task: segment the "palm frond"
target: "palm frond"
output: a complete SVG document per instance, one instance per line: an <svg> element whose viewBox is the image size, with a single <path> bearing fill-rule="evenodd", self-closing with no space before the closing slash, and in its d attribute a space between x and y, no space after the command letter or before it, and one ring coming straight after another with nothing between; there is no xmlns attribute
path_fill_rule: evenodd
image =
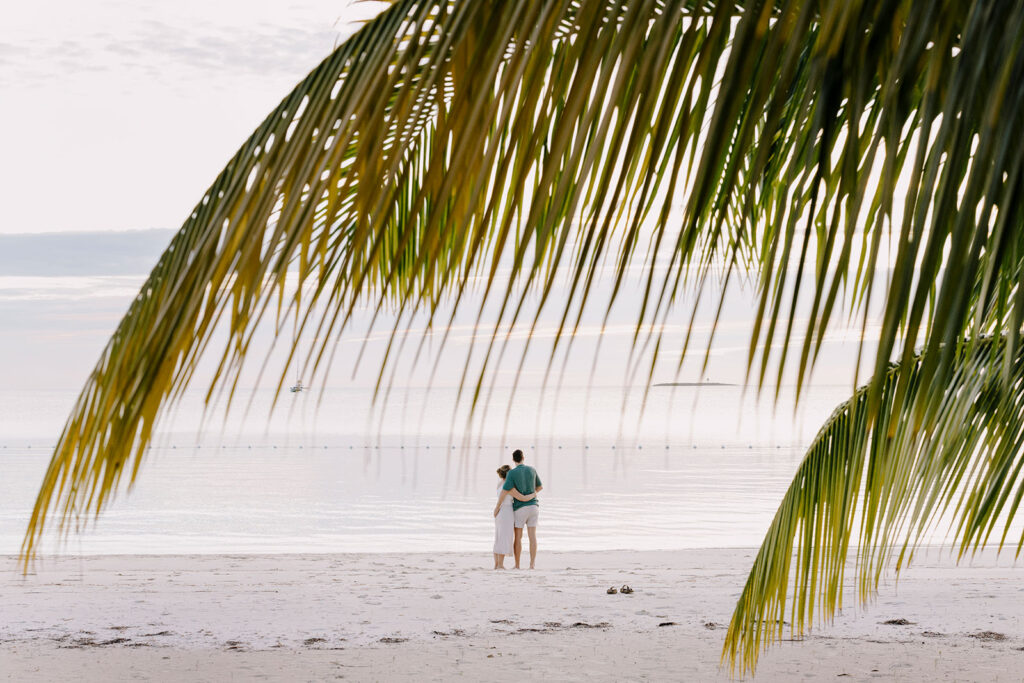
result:
<svg viewBox="0 0 1024 683"><path fill-rule="evenodd" d="M52 508L63 522L101 509L128 469L133 480L161 410L187 387L218 323L229 333L207 397L221 386L233 392L255 329L277 302L273 323L279 334L289 330L284 319L293 312L300 321L292 353L306 336L320 340L306 359L290 358L317 373L358 306L389 312L399 321L425 311L432 318L444 296L459 301L470 280L480 274L503 301L502 318L515 325L525 290L549 290L574 228L572 218L586 205L590 229L599 242L576 255L577 273L592 279L619 219L638 224L644 200L623 208L639 191L639 178L651 186L665 174L664 159L676 98L654 97L662 71L675 60L677 88L703 39L705 18L684 30L681 5L669 11L662 3L456 2L405 0L394 4L337 49L284 99L226 166L167 249L109 343L81 395L58 444L29 525L24 550L29 557ZM640 69L627 68L647 49L660 56ZM657 150L649 143L654 118L662 119ZM504 257L512 264L511 275L499 282L498 265ZM624 269L635 240L622 252ZM299 284L287 287L290 270Z"/></svg>
<svg viewBox="0 0 1024 683"><path fill-rule="evenodd" d="M880 396L884 408L875 420L869 408L869 387L863 387L836 409L814 439L787 492L766 535L730 623L723 656L744 669L754 669L761 650L782 637L786 618L793 635L799 637L818 620L830 622L842 605L846 566L851 544L856 547L856 590L863 602L876 592L883 573L894 561L897 572L911 560L915 549L928 532L949 523L959 558L985 544L996 532L1000 549L1009 537L1021 552L1024 534L1012 540L1012 525L1024 492L1024 452L1024 352L1017 346L1012 357L1005 338L985 338L963 345L955 352L944 400L922 429L915 418L915 393L927 390L921 381L926 354L917 355L908 363L892 364L884 375ZM1005 384L1001 369L1009 362L1010 382ZM900 396L900 386L911 387Z"/></svg>
<svg viewBox="0 0 1024 683"><path fill-rule="evenodd" d="M283 335L291 313L300 321L289 361L321 374L360 305L394 321L385 368L402 349L402 322L425 313L434 328L443 301L458 311L477 277L485 283L475 320L490 332L477 377L464 372L466 394L475 405L502 354L508 330L534 328L524 303L531 294L562 313L553 348L572 340L606 262L611 262L612 294L595 304L608 310L620 296L626 272L636 260L647 270L633 345L661 353L687 357L689 337L673 352L659 330L678 310L683 285L705 282L724 263L727 283L739 266L752 267L761 286L750 341L749 370L759 386L795 365L803 385L831 322L840 311L863 314L885 299L875 378L864 394L867 414L895 431L898 421L882 414L891 357L908 365L918 344L926 348L913 386L907 373L898 375L891 405L913 398L919 426L940 409L952 378L954 350L976 335L1005 331L1012 360L1024 317L1023 155L1015 137L1024 123L1024 4L986 1L720 2L689 0L399 0L357 32L300 82L242 146L189 216L129 309L84 387L55 451L35 505L22 550L30 558L51 512L62 522L101 511L127 471L134 480L159 415L189 386L219 324L228 335L208 391L234 390L256 328L264 319ZM882 288L886 235L892 239L891 276ZM568 271L569 295L553 302L553 285ZM303 339L311 339L311 352L296 358ZM1014 364L1003 360L1002 376L1008 380ZM497 320L483 317L496 304Z"/></svg>

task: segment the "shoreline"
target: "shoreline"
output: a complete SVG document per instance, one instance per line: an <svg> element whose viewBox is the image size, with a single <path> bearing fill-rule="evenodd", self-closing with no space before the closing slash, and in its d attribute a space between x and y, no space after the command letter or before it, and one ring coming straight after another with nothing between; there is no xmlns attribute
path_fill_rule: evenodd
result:
<svg viewBox="0 0 1024 683"><path fill-rule="evenodd" d="M182 552L160 553L84 553L78 554L70 552L50 553L38 553L37 557L40 562L87 559L150 558L172 559L177 558L200 558L219 557L236 559L301 558L427 557L484 558L480 561L485 565L492 560L488 547L485 543L480 552L472 552L452 550L397 552L393 550L353 552L310 551L254 552ZM554 557L562 556L616 554L655 554L739 552L754 553L760 548L751 546L716 546L707 547L652 549L639 550L626 548L614 548L590 550L570 550L548 551L544 554ZM10 553L0 553L0 571L17 561L20 556ZM947 545L921 546L930 549L951 548ZM524 535L524 556L529 546Z"/></svg>
<svg viewBox="0 0 1024 683"><path fill-rule="evenodd" d="M23 577L13 556L1 556L0 670L7 680L225 680L234 676L246 680L439 680L452 678L510 680L542 676L555 680L731 680L719 661L726 626L756 551L752 549L578 552L545 552L542 545L538 570L494 572L483 553L48 556L40 558L35 571ZM831 678L907 680L1012 680L1024 655L1024 573L1008 558L987 553L957 568L938 545L921 552L895 585L891 575L866 609L848 592L846 607L831 626L817 626L800 641L787 640L770 648L761 658L755 682ZM607 595L605 589L627 583L635 589L632 595Z"/></svg>

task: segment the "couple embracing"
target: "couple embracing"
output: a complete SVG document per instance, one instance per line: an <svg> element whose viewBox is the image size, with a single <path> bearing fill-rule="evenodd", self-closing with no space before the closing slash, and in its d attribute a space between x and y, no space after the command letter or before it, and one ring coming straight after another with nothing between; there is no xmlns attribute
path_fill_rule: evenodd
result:
<svg viewBox="0 0 1024 683"><path fill-rule="evenodd" d="M537 551L536 529L539 516L539 503L536 496L542 489L541 481L534 468L524 464L524 457L522 451L517 449L513 453L513 460L516 464L515 469L503 464L497 471L500 479L498 487L498 498L494 513L495 522L494 569L504 569L504 559L506 555L514 554L515 568L520 569L523 527L527 529L530 542L530 569L534 569Z"/></svg>

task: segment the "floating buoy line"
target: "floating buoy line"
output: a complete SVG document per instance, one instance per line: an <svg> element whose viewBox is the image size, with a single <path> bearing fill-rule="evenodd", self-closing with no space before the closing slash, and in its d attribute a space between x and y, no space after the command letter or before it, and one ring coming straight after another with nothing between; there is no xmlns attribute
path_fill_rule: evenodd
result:
<svg viewBox="0 0 1024 683"><path fill-rule="evenodd" d="M201 450L205 448L216 450L250 450L263 448L273 450L284 449L309 450L395 450L416 449L431 450L433 445L427 444L417 446L407 445L357 445L265 444L205 445L199 444L186 445L170 444L148 445L145 450L150 451L186 449ZM739 444L671 445L649 445L639 444L633 445L611 444L602 446L594 445L594 449L621 450L642 450L646 448L673 451L704 450L780 450L803 449L807 446L795 445L769 444L759 445L751 444L743 445ZM39 444L0 444L0 450L28 450L53 451L56 446ZM449 450L494 450L502 447L481 445L464 448L452 445ZM592 444L564 446L565 450L581 449L590 451ZM543 446L539 450L563 450L562 443L551 446ZM434 449L445 450L450 447L434 445ZM531 450L537 450L536 446L531 445L522 447ZM508 450L507 444L503 449Z"/></svg>

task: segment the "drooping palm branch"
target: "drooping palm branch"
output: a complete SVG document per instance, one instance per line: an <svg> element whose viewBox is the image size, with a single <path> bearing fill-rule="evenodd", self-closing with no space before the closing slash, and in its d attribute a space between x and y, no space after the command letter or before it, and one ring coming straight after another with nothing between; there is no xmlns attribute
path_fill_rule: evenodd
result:
<svg viewBox="0 0 1024 683"><path fill-rule="evenodd" d="M768 530L731 621L722 656L741 669L754 668L761 650L783 634L786 618L793 635L800 637L816 620L831 621L842 604L850 544L856 547L856 591L864 602L875 593L884 571L894 559L897 571L910 562L914 551L930 531L944 531L947 523L957 541L957 558L982 547L996 531L999 549L1009 540L1019 554L1024 544L1024 535L1019 528L1014 539L1012 524L1024 494L1024 349L1018 347L1010 357L1005 337L978 339L954 352L951 377L944 399L922 429L915 423L913 393L922 378L923 356L891 366L882 379L881 402L885 409L877 413L870 411L866 386L835 410L813 441ZM912 390L899 399L900 380L905 380ZM1009 382L1001 372L1009 364Z"/></svg>
<svg viewBox="0 0 1024 683"><path fill-rule="evenodd" d="M311 337L311 352L289 359L321 374L359 305L389 316L392 340L380 376L405 348L402 323L424 312L442 330L441 302L458 311L472 281L484 281L476 322L488 332L480 372L464 372L465 395L475 405L512 328L532 329L538 318L523 305L530 293L562 313L552 352L570 343L586 306L612 307L629 266L639 261L646 275L633 345L653 349L648 380L659 355L687 356L690 342L669 351L660 330L667 319L687 315L678 302L683 287L694 283L705 300L704 283L724 272L724 291L740 269L753 271L761 288L750 340L749 370L759 388L795 366L799 385L806 381L831 321L843 312L867 322L873 303L883 308L873 379L864 393L865 427L897 426L884 412L907 404L914 429L929 433L951 384L964 341L986 333L1007 333L1005 359L1015 359L1024 310L1021 125L1024 121L1024 5L989 1L716 2L653 0L400 0L366 25L300 82L233 157L185 222L124 317L83 390L54 453L29 525L23 551L30 557L51 512L62 522L102 509L125 475L134 480L158 416L187 388L218 324L229 333L210 390L233 390L257 326L265 319L283 332L287 313L301 321L291 349ZM595 303L593 285L606 261L613 264L612 295ZM908 366L921 346L918 370L887 381L890 358ZM568 296L550 301L552 286L568 271ZM481 318L487 302L498 302L498 320Z"/></svg>

